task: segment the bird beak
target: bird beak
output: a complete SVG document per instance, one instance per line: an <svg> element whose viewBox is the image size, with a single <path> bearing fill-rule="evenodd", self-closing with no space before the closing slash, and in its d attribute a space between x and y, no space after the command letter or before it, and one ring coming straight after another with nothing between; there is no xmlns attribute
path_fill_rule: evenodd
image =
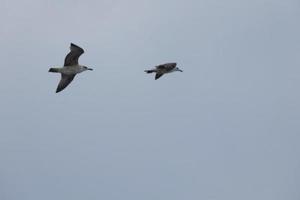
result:
<svg viewBox="0 0 300 200"><path fill-rule="evenodd" d="M178 70L178 71L183 72L183 70L179 69Z"/></svg>
<svg viewBox="0 0 300 200"><path fill-rule="evenodd" d="M91 68L87 68L87 70L93 71L93 69Z"/></svg>

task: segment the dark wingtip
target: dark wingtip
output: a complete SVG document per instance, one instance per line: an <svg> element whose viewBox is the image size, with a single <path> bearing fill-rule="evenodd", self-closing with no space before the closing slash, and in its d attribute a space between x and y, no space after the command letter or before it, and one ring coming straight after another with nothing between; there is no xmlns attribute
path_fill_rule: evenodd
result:
<svg viewBox="0 0 300 200"><path fill-rule="evenodd" d="M73 43L70 44L72 48L72 45L74 47L81 48L79 46Z"/></svg>
<svg viewBox="0 0 300 200"><path fill-rule="evenodd" d="M159 79L163 74L156 74L155 76L155 80Z"/></svg>
<svg viewBox="0 0 300 200"><path fill-rule="evenodd" d="M71 43L70 48L72 52L72 48L76 48L76 49L80 50L81 53L84 53L84 50L79 46L73 43Z"/></svg>
<svg viewBox="0 0 300 200"><path fill-rule="evenodd" d="M56 93L58 93L62 91L62 89L58 88L56 89Z"/></svg>

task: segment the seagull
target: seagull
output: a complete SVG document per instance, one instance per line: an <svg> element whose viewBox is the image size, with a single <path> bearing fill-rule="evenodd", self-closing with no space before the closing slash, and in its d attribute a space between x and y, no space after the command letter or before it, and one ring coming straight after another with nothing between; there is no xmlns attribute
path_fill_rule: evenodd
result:
<svg viewBox="0 0 300 200"><path fill-rule="evenodd" d="M84 50L80 47L72 43L71 42L70 49L71 51L69 52L65 58L64 65L63 67L55 68L50 68L48 72L61 73L61 79L56 90L56 94L64 89L71 83L75 76L77 74L87 70L94 70L83 65L79 65L78 62L79 57L84 53Z"/></svg>
<svg viewBox="0 0 300 200"><path fill-rule="evenodd" d="M154 67L156 68L149 70L145 70L146 73L154 73L154 72L156 73L155 77L155 81L156 80L162 76L163 74L168 73L169 73L177 71L183 72L182 70L177 67L176 68L177 63L166 63L164 64L159 65Z"/></svg>

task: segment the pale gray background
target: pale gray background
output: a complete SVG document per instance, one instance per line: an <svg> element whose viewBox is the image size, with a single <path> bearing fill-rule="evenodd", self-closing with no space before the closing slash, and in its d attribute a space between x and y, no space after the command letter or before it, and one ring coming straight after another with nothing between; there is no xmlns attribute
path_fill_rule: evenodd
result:
<svg viewBox="0 0 300 200"><path fill-rule="evenodd" d="M300 25L300 0L106 0L102 1L40 0L0 0L0 53L1 57L0 114L0 200L205 200L300 200ZM60 75L47 72L49 67L62 65L71 41L87 50L79 61L96 70L80 74L68 88L59 94L54 94ZM143 70L157 64L176 61L184 73L172 73L154 82L154 75L145 74Z"/></svg>

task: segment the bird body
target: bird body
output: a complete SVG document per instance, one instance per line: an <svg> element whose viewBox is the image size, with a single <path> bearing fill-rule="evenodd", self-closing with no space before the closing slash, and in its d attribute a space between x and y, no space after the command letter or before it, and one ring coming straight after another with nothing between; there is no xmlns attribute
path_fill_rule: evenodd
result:
<svg viewBox="0 0 300 200"><path fill-rule="evenodd" d="M86 66L79 65L75 65L73 66L68 66L60 67L50 68L49 72L53 72L62 73L66 75L75 75L82 72L86 70L84 67Z"/></svg>
<svg viewBox="0 0 300 200"><path fill-rule="evenodd" d="M61 79L58 85L56 92L57 93L63 90L64 89L71 83L75 76L77 74L87 70L94 70L83 65L78 64L78 60L81 54L82 55L84 52L84 50L78 46L72 43L71 42L70 49L70 53L66 56L64 66L62 67L54 67L49 69L49 72L60 73L61 73Z"/></svg>

